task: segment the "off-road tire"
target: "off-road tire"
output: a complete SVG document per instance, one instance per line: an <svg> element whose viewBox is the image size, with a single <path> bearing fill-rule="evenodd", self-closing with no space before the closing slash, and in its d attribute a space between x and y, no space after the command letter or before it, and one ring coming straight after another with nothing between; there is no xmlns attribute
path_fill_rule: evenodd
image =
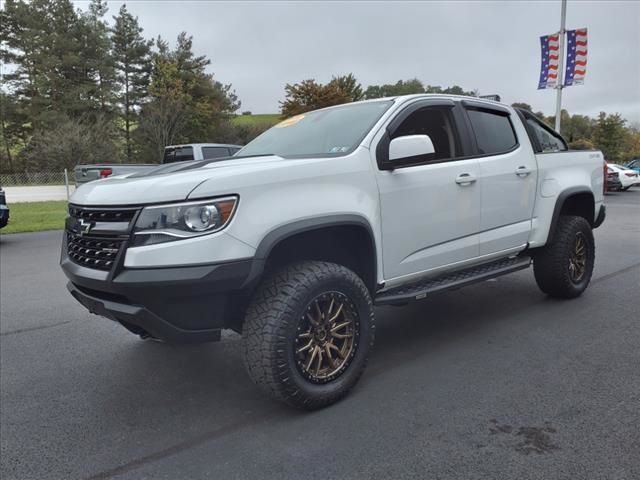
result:
<svg viewBox="0 0 640 480"><path fill-rule="evenodd" d="M247 311L243 327L243 345L245 365L249 375L256 384L273 397L295 407L307 410L318 409L334 403L343 398L358 381L365 368L369 352L374 342L375 332L374 311L370 293L361 279L352 271L341 265L317 261L307 261L287 266L266 278L258 288ZM310 301L328 291L345 295L350 301L351 307L358 317L358 342L349 363L338 377L322 384L315 383L304 377L296 361L295 344L302 319Z"/></svg>
<svg viewBox="0 0 640 480"><path fill-rule="evenodd" d="M534 256L534 273L537 284L542 291L550 296L560 298L574 298L580 296L588 286L592 275L595 257L595 249L592 229L588 221L582 217L563 215L559 219L554 236L546 246L536 252ZM570 260L578 234L584 239L586 253L585 272L579 281L573 280L570 268Z"/></svg>

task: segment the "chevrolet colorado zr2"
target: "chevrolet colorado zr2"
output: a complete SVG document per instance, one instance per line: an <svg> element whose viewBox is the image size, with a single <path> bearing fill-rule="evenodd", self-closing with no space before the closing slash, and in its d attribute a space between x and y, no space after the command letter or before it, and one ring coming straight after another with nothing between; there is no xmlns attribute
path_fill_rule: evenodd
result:
<svg viewBox="0 0 640 480"><path fill-rule="evenodd" d="M60 260L72 295L91 312L113 320L139 336L167 342L219 341L222 328L242 334L245 364L250 377L269 394L296 407L315 410L343 398L361 377L375 338L375 305L403 305L448 290L531 267L540 290L551 296L569 299L581 295L590 283L594 262L593 230L604 221L604 159L599 151L569 151L564 139L529 112L488 100L448 95L414 95L352 103L306 113L284 120L245 146L232 158L174 163L135 173L91 182L78 188L71 198Z"/></svg>

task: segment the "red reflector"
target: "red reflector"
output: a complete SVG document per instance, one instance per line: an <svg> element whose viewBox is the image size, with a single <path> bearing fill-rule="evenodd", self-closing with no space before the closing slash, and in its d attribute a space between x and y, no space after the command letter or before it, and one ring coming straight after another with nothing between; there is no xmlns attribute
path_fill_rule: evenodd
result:
<svg viewBox="0 0 640 480"><path fill-rule="evenodd" d="M626 173L624 174L628 177L634 177L637 175L634 173Z"/></svg>
<svg viewBox="0 0 640 480"><path fill-rule="evenodd" d="M112 170L111 168L100 169L100 176L101 178L105 178L111 175L113 171Z"/></svg>

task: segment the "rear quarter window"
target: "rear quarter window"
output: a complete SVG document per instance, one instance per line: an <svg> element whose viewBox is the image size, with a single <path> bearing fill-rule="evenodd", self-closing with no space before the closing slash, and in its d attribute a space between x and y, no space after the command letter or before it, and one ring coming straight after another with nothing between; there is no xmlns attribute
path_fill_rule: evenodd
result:
<svg viewBox="0 0 640 480"><path fill-rule="evenodd" d="M482 110L471 109L467 111L475 136L479 153L484 155L505 153L515 148L518 144L514 130L508 115Z"/></svg>

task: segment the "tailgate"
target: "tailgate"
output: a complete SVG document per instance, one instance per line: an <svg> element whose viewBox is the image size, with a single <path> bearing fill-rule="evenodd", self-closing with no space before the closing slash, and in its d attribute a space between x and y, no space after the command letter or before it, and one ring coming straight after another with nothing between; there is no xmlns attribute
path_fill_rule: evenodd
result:
<svg viewBox="0 0 640 480"><path fill-rule="evenodd" d="M75 179L76 185L86 183L90 181L101 179L100 172L104 167L92 165L86 165L84 166L79 166L74 169Z"/></svg>

